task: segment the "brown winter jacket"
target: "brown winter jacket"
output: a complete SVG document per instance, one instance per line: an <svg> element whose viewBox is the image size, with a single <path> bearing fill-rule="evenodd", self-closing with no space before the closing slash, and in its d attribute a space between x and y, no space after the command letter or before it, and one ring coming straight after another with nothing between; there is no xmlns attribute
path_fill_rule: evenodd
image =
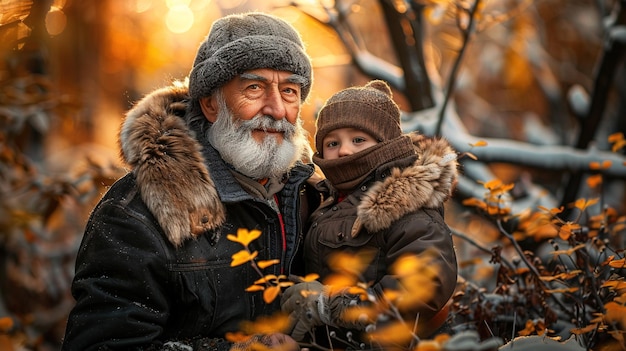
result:
<svg viewBox="0 0 626 351"><path fill-rule="evenodd" d="M357 189L340 202L335 201L334 196L327 200L311 216L311 226L305 238L305 264L307 272L318 273L322 280L333 272L333 267L329 267L329 257L336 252L355 252L365 249L371 249L375 252L373 260L363 274L363 281L370 283L374 293L380 295L384 289L397 289L397 280L390 275L389 268L402 254L420 254L431 249L436 249L435 262L439 271L435 282L436 290L431 301L426 301L413 312L419 313L419 320L427 324L445 306L455 289L457 278L457 263L450 230L444 221L443 204L451 195L457 179L457 169L456 154L445 140L425 137L411 132L412 141L418 154L417 160L413 157L386 164L379 168Z"/></svg>
<svg viewBox="0 0 626 351"><path fill-rule="evenodd" d="M128 113L120 135L123 156L132 170L109 189L91 214L78 253L72 291L77 303L69 315L62 351L110 350L174 350L173 345L179 345L178 350L228 350L231 345L224 340L225 333L239 331L241 322L279 311L278 303L264 303L261 293L244 291L261 276L248 264L231 267L232 255L243 249L240 244L227 239L227 234L236 234L239 228L260 230L263 235L249 245L261 260L279 259L281 263L264 269L265 274L302 274L301 246L307 210L306 181L313 172L313 167L298 162L284 179L284 187L277 195L281 218L267 201L251 196L239 185L230 168L207 142L199 142L205 134L188 126L185 121L188 96L186 87L169 87L150 93Z"/></svg>

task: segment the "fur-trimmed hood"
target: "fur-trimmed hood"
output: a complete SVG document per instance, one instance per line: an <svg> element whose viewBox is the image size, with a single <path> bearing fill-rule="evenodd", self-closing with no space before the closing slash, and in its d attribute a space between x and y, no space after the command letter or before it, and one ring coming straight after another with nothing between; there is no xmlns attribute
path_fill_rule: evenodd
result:
<svg viewBox="0 0 626 351"><path fill-rule="evenodd" d="M419 158L411 165L405 168L392 168L390 175L383 180L376 183L364 193L358 206L357 218L352 230L352 236L356 235L362 227L369 231L374 232L391 227L392 223L407 214L423 208L440 208L452 194L457 181L458 173L457 153L444 138L432 138L416 133L409 133Z"/></svg>
<svg viewBox="0 0 626 351"><path fill-rule="evenodd" d="M202 156L200 144L195 138L183 119L189 98L187 86L182 84L175 85L157 90L144 97L127 113L120 132L119 141L122 158L131 168L136 177L142 199L165 232L170 242L179 247L185 240L200 235L221 225L225 219L225 211Z"/></svg>

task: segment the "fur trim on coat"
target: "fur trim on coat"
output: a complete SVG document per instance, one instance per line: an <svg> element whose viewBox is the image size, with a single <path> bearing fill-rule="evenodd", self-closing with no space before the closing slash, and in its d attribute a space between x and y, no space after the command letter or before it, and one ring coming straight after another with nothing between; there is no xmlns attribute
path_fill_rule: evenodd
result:
<svg viewBox="0 0 626 351"><path fill-rule="evenodd" d="M415 133L409 133L418 154L418 160L410 166L403 169L393 168L389 177L382 181L375 184L364 194L358 207L357 219L352 229L353 236L357 234L362 226L369 231L374 232L391 227L392 223L407 214L422 208L440 208L451 195L457 182L458 170L457 154L445 139L431 138Z"/></svg>
<svg viewBox="0 0 626 351"><path fill-rule="evenodd" d="M156 219L173 245L179 246L186 240L195 237L220 226L225 221L225 211L201 153L201 145L195 138L183 119L189 97L187 87L181 84L157 90L144 97L127 113L120 132L119 142L123 159L131 168L136 177L142 199Z"/></svg>

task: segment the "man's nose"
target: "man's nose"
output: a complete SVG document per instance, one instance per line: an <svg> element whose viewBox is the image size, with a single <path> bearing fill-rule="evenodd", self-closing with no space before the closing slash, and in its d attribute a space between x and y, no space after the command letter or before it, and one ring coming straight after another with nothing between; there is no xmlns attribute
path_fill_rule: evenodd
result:
<svg viewBox="0 0 626 351"><path fill-rule="evenodd" d="M286 117L286 112L285 103L283 100L278 87L273 86L267 90L265 98L265 102L262 110L263 114L271 116L276 120L282 119Z"/></svg>

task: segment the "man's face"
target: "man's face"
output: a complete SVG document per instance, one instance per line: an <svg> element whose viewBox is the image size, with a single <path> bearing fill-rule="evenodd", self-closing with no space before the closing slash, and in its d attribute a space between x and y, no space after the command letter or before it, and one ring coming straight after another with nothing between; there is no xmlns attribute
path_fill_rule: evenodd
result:
<svg viewBox="0 0 626 351"><path fill-rule="evenodd" d="M281 175L291 168L295 161L301 158L308 142L305 131L299 118L300 104L300 85L291 73L266 69L260 69L247 72L229 82L217 93L201 102L205 114L209 120L214 122L208 133L209 141L220 153L223 158L240 172L254 179L259 179Z"/></svg>
<svg viewBox="0 0 626 351"><path fill-rule="evenodd" d="M300 83L302 78L289 72L270 69L258 69L248 71L225 84L222 89L226 104L237 119L242 121L249 120L259 115L269 116L276 120L284 119L288 122L295 125L300 113L301 103L301 87ZM256 130L252 133L255 139L260 142L266 137L272 135L280 141L282 137L282 133L271 130ZM218 103L213 95L208 102L215 112ZM210 122L215 122L216 117L215 113L208 113L202 108Z"/></svg>

